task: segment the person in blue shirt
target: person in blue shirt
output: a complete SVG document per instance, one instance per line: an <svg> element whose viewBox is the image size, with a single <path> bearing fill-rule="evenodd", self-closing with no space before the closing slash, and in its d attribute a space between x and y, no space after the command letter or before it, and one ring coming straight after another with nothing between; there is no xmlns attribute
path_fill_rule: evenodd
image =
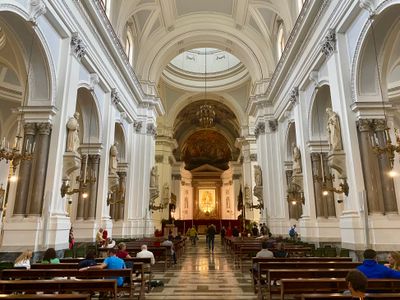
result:
<svg viewBox="0 0 400 300"><path fill-rule="evenodd" d="M114 248L110 248L108 252L110 254L109 255L101 264L93 266L89 266L84 268L79 269L81 270L96 269L96 268L101 269L105 269L105 268L113 270L125 269L126 267L124 260L121 259L116 256L117 250ZM124 282L124 278L122 277L116 277L118 286L122 286Z"/></svg>
<svg viewBox="0 0 400 300"><path fill-rule="evenodd" d="M363 273L368 278L373 278L377 279L382 278L395 278L400 279L400 271L396 271L378 263L377 260L377 252L372 249L366 249L364 252L364 259L363 264L357 267L357 269Z"/></svg>

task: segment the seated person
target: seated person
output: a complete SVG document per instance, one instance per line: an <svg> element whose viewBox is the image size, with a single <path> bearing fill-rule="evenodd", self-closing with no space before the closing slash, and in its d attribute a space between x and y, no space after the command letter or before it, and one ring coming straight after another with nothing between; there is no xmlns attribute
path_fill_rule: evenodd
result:
<svg viewBox="0 0 400 300"><path fill-rule="evenodd" d="M155 264L155 260L154 255L152 252L147 250L147 245L142 245L141 247L141 251L136 254L136 257L141 258L151 258L151 264L153 265Z"/></svg>
<svg viewBox="0 0 400 300"><path fill-rule="evenodd" d="M57 257L56 252L54 248L48 248L45 252L42 261L42 263L47 264L59 264L60 262L59 258Z"/></svg>
<svg viewBox="0 0 400 300"><path fill-rule="evenodd" d="M171 255L171 256L173 260L175 265L177 263L176 254L174 250L174 245L172 241L173 237L171 235L169 238L165 240L159 245L164 246L170 247Z"/></svg>
<svg viewBox="0 0 400 300"><path fill-rule="evenodd" d="M349 290L344 292L343 294L348 295L352 295L353 297L357 297L360 299L364 299L368 280L366 276L361 272L357 270L352 270L347 274L346 278L346 282Z"/></svg>
<svg viewBox="0 0 400 300"><path fill-rule="evenodd" d="M400 271L397 271L389 268L382 265L378 264L377 259L377 252L372 249L366 249L364 252L364 259L363 264L357 267L357 269L363 273L368 278L377 278L375 279L384 278L400 278Z"/></svg>
<svg viewBox="0 0 400 300"><path fill-rule="evenodd" d="M131 257L127 251L126 250L126 244L122 242L121 241L118 245L118 250L116 254L116 256L122 259L128 258L132 258Z"/></svg>
<svg viewBox="0 0 400 300"><path fill-rule="evenodd" d="M117 249L111 248L108 251L109 255L108 257L104 259L103 263L99 264L100 265L88 266L86 267L79 270L100 269L120 270L126 268L124 261L116 256ZM124 282L124 278L122 277L117 277L117 284L118 286L122 286Z"/></svg>
<svg viewBox="0 0 400 300"><path fill-rule="evenodd" d="M85 268L90 266L94 266L98 264L97 263L95 260L95 258L96 254L94 250L89 250L87 254L85 258L86 259L81 260L78 264L78 269Z"/></svg>
<svg viewBox="0 0 400 300"><path fill-rule="evenodd" d="M388 259L388 263L384 265L391 269L399 271L400 269L400 253L395 251L391 251L388 256L387 261Z"/></svg>
<svg viewBox="0 0 400 300"><path fill-rule="evenodd" d="M30 261L31 257L32 259L32 251L28 250L27 250L17 257L17 258L14 263L14 268L22 268L29 269L31 268Z"/></svg>
<svg viewBox="0 0 400 300"><path fill-rule="evenodd" d="M256 254L256 258L272 258L274 257L273 252L269 251L268 248L268 243L267 241L263 241L262 244L262 250L261 250ZM258 265L254 263L253 268L251 271L255 274L257 274L259 270L258 269Z"/></svg>
<svg viewBox="0 0 400 300"><path fill-rule="evenodd" d="M282 243L277 243L276 247L276 251L274 251L274 257L280 258L284 258L288 256L288 252L285 251Z"/></svg>
<svg viewBox="0 0 400 300"><path fill-rule="evenodd" d="M177 241L182 240L182 236L180 232L178 232L177 237L176 235L175 240L179 240Z"/></svg>

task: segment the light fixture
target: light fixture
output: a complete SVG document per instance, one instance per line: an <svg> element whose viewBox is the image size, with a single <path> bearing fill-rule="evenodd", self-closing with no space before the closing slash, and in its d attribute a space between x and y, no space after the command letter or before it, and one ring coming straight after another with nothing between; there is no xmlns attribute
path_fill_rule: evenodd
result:
<svg viewBox="0 0 400 300"><path fill-rule="evenodd" d="M216 113L212 105L206 103L201 105L200 105L199 109L196 114L196 115L201 126L205 128L209 128L214 126L214 122L216 114ZM204 81L204 99L207 100L207 48L205 48L204 51L204 62L205 66Z"/></svg>
<svg viewBox="0 0 400 300"><path fill-rule="evenodd" d="M28 139L25 146L25 151L23 154L20 148L20 142L23 137L22 134L22 128L21 124L23 115L23 109L27 99L28 82L30 74L32 55L33 50L34 36L32 37L29 56L28 63L27 76L26 74L24 93L22 98L21 109L21 119L19 122L15 139L14 144L11 148L8 140L7 142L5 137L3 137L0 148L0 161L4 159L7 163L10 161L12 162L13 172L15 173L17 166L20 164L21 160L32 160L35 147L35 142L31 143Z"/></svg>
<svg viewBox="0 0 400 300"><path fill-rule="evenodd" d="M154 200L150 200L149 206L149 210L154 211L161 211L165 209L168 205L168 202L161 203L158 205L155 204L155 200L153 199Z"/></svg>
<svg viewBox="0 0 400 300"><path fill-rule="evenodd" d="M387 154L390 164L390 168L393 169L394 164L395 152L400 153L400 137L397 129L395 127L394 131L396 138L396 145L392 144L392 141L390 135L390 129L387 124L387 119L385 110L384 99L384 95L382 89L381 75L378 62L378 54L377 52L375 35L374 20L375 15L374 14L369 17L371 24L371 31L373 42L374 51L374 55L378 79L379 90L381 95L382 108L384 115L384 133L385 131L384 138L385 145L383 146L379 144L379 140L373 127L372 131L371 142L373 151L378 155ZM393 173L389 172L389 176L393 177Z"/></svg>

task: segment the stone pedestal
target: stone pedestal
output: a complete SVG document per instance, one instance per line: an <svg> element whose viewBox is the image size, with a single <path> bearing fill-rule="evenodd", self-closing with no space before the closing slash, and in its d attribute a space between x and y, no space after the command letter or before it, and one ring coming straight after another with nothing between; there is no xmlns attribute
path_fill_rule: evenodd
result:
<svg viewBox="0 0 400 300"><path fill-rule="evenodd" d="M81 165L81 155L76 152L66 152L63 157L63 179L66 179L71 181L70 175L75 171L79 169Z"/></svg>

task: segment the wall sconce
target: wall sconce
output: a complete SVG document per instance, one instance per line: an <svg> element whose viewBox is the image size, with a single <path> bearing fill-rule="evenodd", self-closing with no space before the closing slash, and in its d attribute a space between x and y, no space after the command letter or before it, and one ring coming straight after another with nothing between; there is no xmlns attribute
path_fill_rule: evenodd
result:
<svg viewBox="0 0 400 300"><path fill-rule="evenodd" d="M63 199L65 196L66 195L73 195L73 194L81 192L82 194L82 198L86 199L87 198L88 198L87 186L88 185L84 184L79 188L70 190L71 186L70 185L70 180L66 179L63 179L61 188L60 189L61 195Z"/></svg>
<svg viewBox="0 0 400 300"><path fill-rule="evenodd" d="M168 202L161 203L158 205L155 204L155 200L151 200L149 204L149 210L154 211L161 211L165 209L168 205Z"/></svg>
<svg viewBox="0 0 400 300"><path fill-rule="evenodd" d="M119 204L123 204L124 202L124 198L123 191L122 191L119 189L117 190L113 192L111 191L108 192L107 197L107 206L112 205ZM114 192L116 192L117 194L117 199L113 200L113 196Z"/></svg>

